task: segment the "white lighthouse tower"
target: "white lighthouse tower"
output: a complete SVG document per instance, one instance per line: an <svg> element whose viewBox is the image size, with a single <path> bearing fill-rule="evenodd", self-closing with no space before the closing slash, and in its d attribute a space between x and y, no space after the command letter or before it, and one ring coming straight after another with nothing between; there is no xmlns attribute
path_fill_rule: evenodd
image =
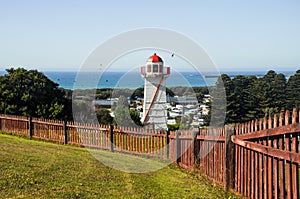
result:
<svg viewBox="0 0 300 199"><path fill-rule="evenodd" d="M147 61L146 66L141 67L140 72L145 81L144 86L144 97L143 112L142 123L148 124L152 127L157 130L163 129L166 130L167 128L167 113L165 109L166 99L166 94L165 79L169 76L170 72L170 67L165 67L162 59L154 53L154 55L150 56Z"/></svg>

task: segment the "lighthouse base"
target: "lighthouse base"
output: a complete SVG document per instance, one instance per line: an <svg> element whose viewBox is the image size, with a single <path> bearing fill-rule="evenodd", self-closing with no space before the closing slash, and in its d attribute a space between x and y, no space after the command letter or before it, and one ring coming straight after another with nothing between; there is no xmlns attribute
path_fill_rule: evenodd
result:
<svg viewBox="0 0 300 199"><path fill-rule="evenodd" d="M155 102L152 107L150 111L146 121L144 123L146 126L154 130L167 130L167 110L164 109L165 102Z"/></svg>

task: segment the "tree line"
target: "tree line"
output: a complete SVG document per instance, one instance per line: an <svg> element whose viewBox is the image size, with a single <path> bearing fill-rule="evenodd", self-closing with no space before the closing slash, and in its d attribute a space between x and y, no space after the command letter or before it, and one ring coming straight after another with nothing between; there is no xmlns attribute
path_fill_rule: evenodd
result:
<svg viewBox="0 0 300 199"><path fill-rule="evenodd" d="M215 86L209 89L206 87L194 87L189 90L184 87L179 87L167 89L168 95L172 96L175 94L180 93L188 95L194 92L200 102L204 94L208 94L208 90L213 91L211 94L213 103L218 104L218 101L226 99L225 107L219 107L220 111L225 111L226 114L225 123L235 123L244 122L259 118L271 114L279 113L281 109L287 109L300 108L300 69L288 78L283 74L270 70L262 77L237 75L233 79L229 75L223 74L219 77ZM35 70L27 70L23 68L12 69L12 68L7 70L5 75L0 76L0 113L27 116L39 117L53 119L65 119L72 120L72 91L59 88L58 84L52 81L42 73ZM97 115L100 122L111 122L112 120L108 110L97 110ZM132 100L138 97L143 97L143 88L139 88L134 91L124 90L113 91L121 94L130 92ZM103 99L111 96L112 89L97 89L96 98ZM137 113L132 111L128 114L137 121ZM225 94L221 96L217 89L225 89ZM129 104L117 109L116 112L122 112L121 110ZM224 124L224 120L220 119L220 125ZM74 106L81 106L80 101ZM81 93L85 96L85 90Z"/></svg>
<svg viewBox="0 0 300 199"><path fill-rule="evenodd" d="M270 70L262 77L237 75L233 78L226 74L222 74L218 79L214 89L217 90L224 86L226 94L226 99L227 103L225 108L219 107L221 109L226 111L225 123L239 123L246 122L251 120L278 113L283 109L287 109L291 110L294 108L300 108L300 70L297 71L287 79L285 75L281 73L277 74L274 70ZM218 92L211 96L213 101L218 102L218 99L225 96L218 96Z"/></svg>
<svg viewBox="0 0 300 199"><path fill-rule="evenodd" d="M66 93L64 89L60 88L58 84L52 81L42 73L35 70L27 70L23 68L11 68L6 70L6 74L1 76L0 77L0 113L5 114L9 114L25 116L29 116L53 119L69 119L73 118L71 114L72 110L71 100L66 97Z"/></svg>

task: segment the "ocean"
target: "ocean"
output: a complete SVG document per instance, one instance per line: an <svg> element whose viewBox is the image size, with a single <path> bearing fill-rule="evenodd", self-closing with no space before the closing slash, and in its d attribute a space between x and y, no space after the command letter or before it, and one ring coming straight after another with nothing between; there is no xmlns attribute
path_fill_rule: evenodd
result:
<svg viewBox="0 0 300 199"><path fill-rule="evenodd" d="M139 87L143 87L144 81L138 72L105 72L100 75L92 72L85 72L80 74L80 83L77 82L76 89L104 88L126 88L135 89ZM202 74L195 72L171 72L170 76L166 79L166 87L172 87L185 86L189 87L212 86L216 84L217 78L217 74L206 73ZM77 72L43 72L47 77L53 81L59 84L60 87L67 89L74 89L75 82L77 81ZM238 75L243 75L247 76L254 75L258 77L261 77L267 73L267 71L250 71L248 72L223 72L220 74L228 74L232 78ZM285 74L287 78L295 72L285 71L280 73ZM96 84L92 82L98 82Z"/></svg>
<svg viewBox="0 0 300 199"><path fill-rule="evenodd" d="M60 85L58 86L67 89L80 89L103 88L124 88L135 89L139 87L143 87L144 81L138 72L106 72L99 74L92 72L88 72L80 73L80 78L77 77L78 73L76 71L72 72L59 72L47 71L43 72L48 78ZM173 87L184 86L189 87L208 86L212 86L216 84L217 78L217 74L201 74L197 72L171 72L170 76L166 79L166 87ZM221 72L227 74L231 77L238 75L246 75L244 76L254 75L260 77L266 74L268 72L265 71L261 72ZM282 72L285 74L293 74L293 72ZM2 75L6 72L2 71L1 70L0 75ZM77 80L80 79L80 82Z"/></svg>
<svg viewBox="0 0 300 199"><path fill-rule="evenodd" d="M105 72L100 75L92 72L88 72L80 73L80 82L76 82L77 80L77 72L44 72L45 75L54 82L58 83L60 87L67 89L79 89L102 88L128 88L132 89L144 86L144 81L138 72L134 73L134 72L125 73L127 72ZM175 72L169 76L166 81L166 86L169 87L187 86L188 87L207 86L211 86L215 85L218 77L214 74L202 74L195 72ZM262 75L265 73L255 73L243 72L242 75ZM230 73L231 77L237 74L242 74L240 73ZM97 81L97 84L93 83Z"/></svg>
<svg viewBox="0 0 300 199"><path fill-rule="evenodd" d="M74 85L78 89L101 88L128 88L132 89L134 88L143 87L144 83L143 79L139 73L129 72L130 73L122 72L106 72L101 74L101 75L89 72L80 73L80 78L77 79L77 72L43 72L47 77L53 81L59 84L60 87L67 89L75 89ZM172 74L167 78L166 83L166 87L186 86L190 87L193 86L210 86L216 84L217 76L204 78L201 74L193 72L182 72ZM97 84L93 83L97 81ZM77 80L80 79L80 82Z"/></svg>

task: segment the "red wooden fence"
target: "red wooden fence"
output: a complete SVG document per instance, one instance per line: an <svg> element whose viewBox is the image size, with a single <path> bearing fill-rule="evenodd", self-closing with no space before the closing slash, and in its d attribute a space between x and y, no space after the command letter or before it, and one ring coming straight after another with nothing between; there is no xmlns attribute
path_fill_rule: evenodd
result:
<svg viewBox="0 0 300 199"><path fill-rule="evenodd" d="M37 118L31 118L7 115L0 115L0 126L2 131L13 132L11 133L22 135L36 139L44 140L62 143L101 149L112 150L127 153L142 155L161 157L166 158L167 156L167 138L166 134L159 131L145 131L144 129L117 127L112 127L108 125L90 124L81 124L81 123L52 120ZM111 133L111 128L114 131ZM32 131L32 136L30 132L30 131Z"/></svg>
<svg viewBox="0 0 300 199"><path fill-rule="evenodd" d="M252 198L299 198L299 172L300 156L299 151L300 147L299 143L300 131L300 112L294 109L291 115L289 111L283 111L278 115L267 117L236 126L236 135L231 137L235 145L236 156L235 175L235 190L245 196Z"/></svg>
<svg viewBox="0 0 300 199"><path fill-rule="evenodd" d="M6 131L11 132L15 134L28 136L29 138L29 130L28 132L29 126L28 118L27 117L17 116L12 116L0 115L1 120L0 121L0 128L2 131Z"/></svg>
<svg viewBox="0 0 300 199"><path fill-rule="evenodd" d="M249 198L299 198L299 181L300 148L299 144L300 130L300 113L295 108L291 115L289 111L283 111L278 115L237 125L233 127L229 126L218 128L197 129L185 131L168 132L152 131L142 129L114 127L102 125L84 124L71 122L14 116L0 115L0 130L39 139L62 143L102 149L140 155L152 156L170 159L185 169L198 171L203 175L214 182L224 184L225 189L233 189L240 194Z"/></svg>
<svg viewBox="0 0 300 199"><path fill-rule="evenodd" d="M210 179L214 182L224 183L224 173L225 163L224 159L225 155L225 128L207 128L205 129L196 129L193 131L183 131L171 132L170 139L171 139L170 148L172 152L171 157L172 160L177 162L180 166L185 168L189 170L198 170L205 176Z"/></svg>

